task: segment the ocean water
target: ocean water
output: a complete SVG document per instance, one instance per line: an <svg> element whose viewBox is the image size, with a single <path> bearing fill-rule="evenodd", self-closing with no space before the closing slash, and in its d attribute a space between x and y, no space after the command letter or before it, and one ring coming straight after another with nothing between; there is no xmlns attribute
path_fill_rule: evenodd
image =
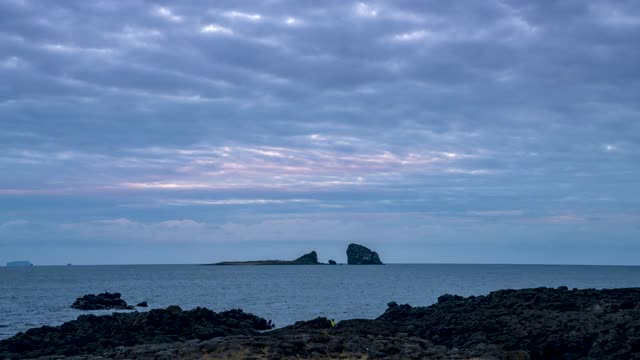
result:
<svg viewBox="0 0 640 360"><path fill-rule="evenodd" d="M150 308L163 308L174 303L185 309L201 306L217 311L239 308L271 320L279 327L323 315L338 320L353 318L375 318L384 312L389 301L414 305L428 305L437 301L437 297L445 293L464 295L481 295L497 289L564 285L573 288L601 288L640 287L640 267L612 266L480 265L425 264L395 264L382 266L208 266L186 265L92 266L42 266L23 268L0 267L0 340L30 328L45 325L58 325L87 312L71 309L73 301L84 294L108 291L122 293L122 297L130 304L148 300ZM109 311L91 311L95 314L107 314Z"/></svg>

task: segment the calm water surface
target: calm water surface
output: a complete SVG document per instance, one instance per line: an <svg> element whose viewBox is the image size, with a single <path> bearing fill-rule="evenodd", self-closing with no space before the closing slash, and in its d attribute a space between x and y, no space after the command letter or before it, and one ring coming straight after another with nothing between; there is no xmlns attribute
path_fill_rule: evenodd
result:
<svg viewBox="0 0 640 360"><path fill-rule="evenodd" d="M605 266L483 265L415 265L353 266L207 266L183 265L95 266L62 266L18 268L0 267L0 340L32 327L47 325L58 325L86 312L69 309L75 298L87 294L107 291L120 292L128 303L133 304L146 300L153 309L175 304L187 309L202 306L217 311L238 308L272 320L278 327L323 315L338 320L350 318L375 318L385 311L388 301L418 305L431 305L444 293L464 295L481 295L497 289L565 285L571 288L595 288L640 287L640 267ZM110 312L95 311L90 313L105 314Z"/></svg>

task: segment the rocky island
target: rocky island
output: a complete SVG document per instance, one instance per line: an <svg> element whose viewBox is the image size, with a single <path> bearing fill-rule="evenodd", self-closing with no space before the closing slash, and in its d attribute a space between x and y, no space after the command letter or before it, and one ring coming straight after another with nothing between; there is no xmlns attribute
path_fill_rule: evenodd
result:
<svg viewBox="0 0 640 360"><path fill-rule="evenodd" d="M301 256L297 259L288 261L286 260L269 260L247 261L228 261L211 264L206 265L323 265L318 262L317 255L316 251L311 251L311 252Z"/></svg>
<svg viewBox="0 0 640 360"><path fill-rule="evenodd" d="M312 251L294 260L265 260L243 261L227 261L209 264L204 265L327 265L319 262L316 251ZM361 245L352 243L348 245L347 252L347 263L350 265L383 265L377 253ZM328 265L337 265L335 260L329 260Z"/></svg>
<svg viewBox="0 0 640 360"><path fill-rule="evenodd" d="M6 266L9 267L30 267L34 265L29 261L10 261L12 262L7 262Z"/></svg>
<svg viewBox="0 0 640 360"><path fill-rule="evenodd" d="M148 305L146 301L138 303L135 307L132 305L128 305L126 301L121 298L121 293L112 293L106 292L96 295L92 294L84 295L83 297L77 298L71 306L71 308L79 310L132 310L136 307L147 307Z"/></svg>
<svg viewBox="0 0 640 360"><path fill-rule="evenodd" d="M78 360L117 359L296 359L479 359L508 360L640 359L640 288L612 289L572 289L560 287L494 291L486 295L465 297L446 294L439 297L437 303L424 307L414 307L390 302L385 312L376 319L356 319L340 321L334 328L327 318L318 318L273 330L271 324L263 318L236 310L217 313L203 308L186 311L177 306L145 312L118 313L104 316L83 315L60 326L34 328L0 342L0 359L21 359L30 358Z"/></svg>
<svg viewBox="0 0 640 360"><path fill-rule="evenodd" d="M378 254L374 251L372 251L366 247L357 244L351 243L347 249L347 259L349 265L381 265L383 264L380 259Z"/></svg>

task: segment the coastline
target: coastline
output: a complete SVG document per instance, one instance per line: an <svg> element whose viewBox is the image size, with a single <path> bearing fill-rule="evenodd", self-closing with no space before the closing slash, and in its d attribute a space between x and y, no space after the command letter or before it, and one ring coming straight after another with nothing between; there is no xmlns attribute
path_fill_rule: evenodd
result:
<svg viewBox="0 0 640 360"><path fill-rule="evenodd" d="M336 261L331 259L326 263L319 263L316 251L312 251L293 260L260 260L238 261L226 261L203 265L338 265ZM346 252L348 265L383 265L377 253L364 246L353 243L349 244Z"/></svg>
<svg viewBox="0 0 640 360"><path fill-rule="evenodd" d="M58 328L34 329L0 342L0 358L15 359L57 355L56 359L130 358L144 359L169 358L199 359L236 358L271 359L318 358L384 358L397 359L440 358L455 359L478 358L491 359L596 358L600 359L631 358L640 356L640 288L608 289L572 289L561 287L495 291L483 296L464 297L453 295L440 296L437 303L426 307L414 307L389 303L387 311L374 320L355 319L340 321L334 328L327 318L319 318L268 331L263 331L246 326L263 320L251 320L242 328L230 326L225 314L207 315L216 321L227 324L223 333L213 333L191 338L190 327L183 331L181 337L166 337L167 341L144 343L119 344L106 337L93 351L83 352L82 346L89 346L64 332L74 324L66 323ZM194 325L201 315L179 313L163 314L172 324L178 322ZM112 314L121 322L144 313ZM157 330L152 321L139 329L144 331ZM48 349L37 349L44 342L49 342ZM246 314L243 319L258 319L254 315ZM161 330L170 333L176 329L168 327ZM131 333L130 338L136 340L137 333ZM168 310L151 310L162 314ZM92 327L82 328L91 332ZM46 338L40 337L46 331Z"/></svg>

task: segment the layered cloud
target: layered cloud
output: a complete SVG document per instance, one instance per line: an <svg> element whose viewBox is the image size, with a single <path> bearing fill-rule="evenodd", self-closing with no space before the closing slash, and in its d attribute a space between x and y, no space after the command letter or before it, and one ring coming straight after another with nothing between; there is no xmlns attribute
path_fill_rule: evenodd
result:
<svg viewBox="0 0 640 360"><path fill-rule="evenodd" d="M180 244L181 233L190 238L266 242L290 239L306 245L322 238L334 242L371 239L381 245L401 239L412 243L460 242L476 235L478 245L499 239L520 245L541 238L565 239L578 247L582 238L606 244L628 244L638 237L640 158L640 47L640 7L632 2L606 1L535 3L516 0L476 2L403 1L255 2L106 2L21 0L0 3L0 245L43 241L43 231L52 231L63 240L88 239L83 246L91 246L92 231L100 236L99 242L146 241L153 237ZM461 228L470 222L481 224L482 231ZM185 218L169 231L156 230ZM535 236L542 225L551 230ZM306 228L305 236L293 235Z"/></svg>

